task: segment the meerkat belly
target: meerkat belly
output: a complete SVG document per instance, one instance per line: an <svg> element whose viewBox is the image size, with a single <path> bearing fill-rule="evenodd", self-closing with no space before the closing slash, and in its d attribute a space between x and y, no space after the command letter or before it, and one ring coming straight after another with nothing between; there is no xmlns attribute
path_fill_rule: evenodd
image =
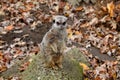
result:
<svg viewBox="0 0 120 80"><path fill-rule="evenodd" d="M53 42L51 46L51 47L53 51L53 52L58 53L62 53L64 49L62 48L65 46L65 42L63 40L59 40L54 42Z"/></svg>

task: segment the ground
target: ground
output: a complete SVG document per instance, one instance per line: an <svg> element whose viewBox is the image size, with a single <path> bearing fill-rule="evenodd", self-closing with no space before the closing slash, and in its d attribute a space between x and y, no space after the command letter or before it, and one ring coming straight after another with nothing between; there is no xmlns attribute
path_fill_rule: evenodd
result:
<svg viewBox="0 0 120 80"><path fill-rule="evenodd" d="M25 0L27 1L21 0L18 1L14 0L9 0L7 1L1 1L0 4L0 74L0 79L5 79L4 75L3 77L4 72L9 80L20 78L18 77L28 68L31 63L31 57L38 54L40 50L39 45L45 33L51 28L52 22L52 17L55 15L63 15L68 17L68 26L67 30L68 34L68 49L77 48L86 56L89 63L89 69L85 70L84 71L84 75L85 79L92 80L115 80L120 79L120 70L119 72L120 66L120 19L120 1L114 0L85 0L76 0L76 2L73 0L69 0L74 2L70 2L67 0L61 0L60 2L53 0ZM10 72L13 71L13 74L9 75ZM14 75L17 71L18 75ZM86 64L83 65L87 66Z"/></svg>

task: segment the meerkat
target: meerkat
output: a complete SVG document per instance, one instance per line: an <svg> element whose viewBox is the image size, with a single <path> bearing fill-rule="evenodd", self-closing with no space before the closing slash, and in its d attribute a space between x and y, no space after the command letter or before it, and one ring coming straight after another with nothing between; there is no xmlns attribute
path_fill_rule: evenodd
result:
<svg viewBox="0 0 120 80"><path fill-rule="evenodd" d="M67 17L59 15L58 15L54 17L53 20L52 28L47 32L43 38L42 42L41 43L41 51L44 57L44 62L46 67L49 67L54 69L63 68L62 64L63 56L64 51L66 47L67 34L66 30L67 26Z"/></svg>

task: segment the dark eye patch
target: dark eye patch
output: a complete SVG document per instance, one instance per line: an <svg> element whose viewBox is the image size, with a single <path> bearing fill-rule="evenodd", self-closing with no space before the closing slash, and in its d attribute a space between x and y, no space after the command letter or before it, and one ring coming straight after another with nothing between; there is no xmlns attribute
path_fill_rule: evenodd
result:
<svg viewBox="0 0 120 80"><path fill-rule="evenodd" d="M53 23L55 23L55 20L53 20Z"/></svg>
<svg viewBox="0 0 120 80"><path fill-rule="evenodd" d="M58 22L55 23L58 25L60 25L60 23Z"/></svg>
<svg viewBox="0 0 120 80"><path fill-rule="evenodd" d="M65 25L66 23L67 22L63 22L62 25Z"/></svg>

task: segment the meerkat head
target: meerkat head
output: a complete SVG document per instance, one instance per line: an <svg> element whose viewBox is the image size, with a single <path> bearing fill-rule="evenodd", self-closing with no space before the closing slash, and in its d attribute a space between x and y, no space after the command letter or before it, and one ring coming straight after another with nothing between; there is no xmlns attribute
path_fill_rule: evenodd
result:
<svg viewBox="0 0 120 80"><path fill-rule="evenodd" d="M67 17L59 15L55 16L53 18L53 23L52 28L60 29L61 30L66 29L67 25Z"/></svg>

